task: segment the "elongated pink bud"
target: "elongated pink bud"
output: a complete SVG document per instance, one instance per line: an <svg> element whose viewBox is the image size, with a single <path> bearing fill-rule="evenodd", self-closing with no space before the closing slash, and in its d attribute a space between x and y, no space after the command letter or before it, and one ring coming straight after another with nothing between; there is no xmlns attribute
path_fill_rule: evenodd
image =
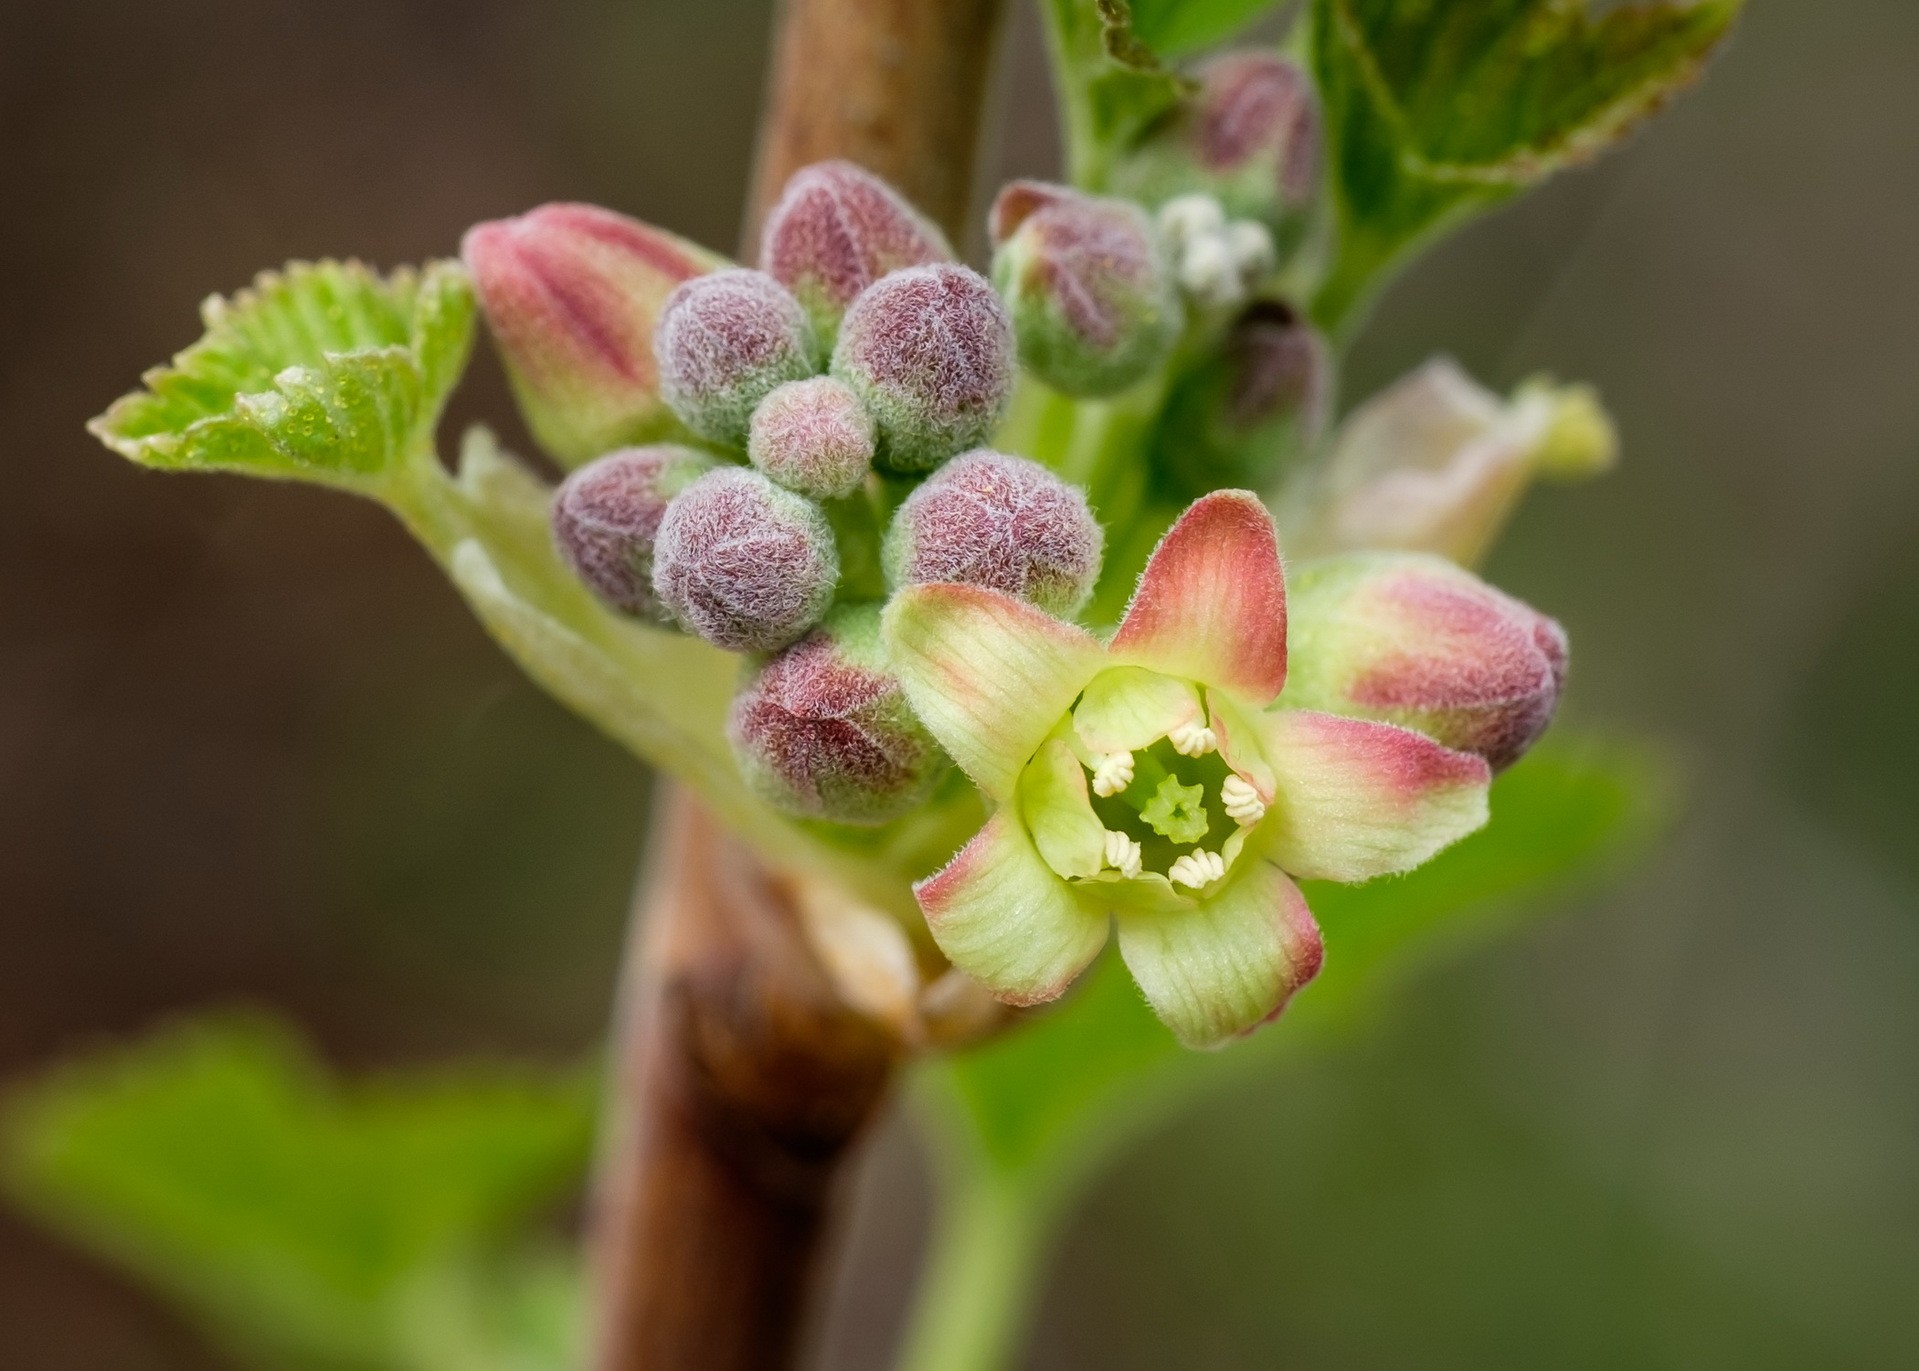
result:
<svg viewBox="0 0 1919 1371"><path fill-rule="evenodd" d="M752 464L782 486L806 496L822 500L847 496L860 487L869 472L876 445L876 427L856 395L843 383L827 376L786 383L767 396L753 413L747 450Z"/></svg>
<svg viewBox="0 0 1919 1371"><path fill-rule="evenodd" d="M870 604L838 607L816 630L764 663L735 699L728 732L743 775L758 795L784 812L853 824L874 824L901 816L922 802L947 769L947 759L912 710L888 662L879 632L879 606Z"/></svg>
<svg viewBox="0 0 1919 1371"><path fill-rule="evenodd" d="M964 266L942 264L895 271L862 293L847 313L832 360L832 373L851 387L875 419L879 431L878 466L905 473L929 471L957 453L984 442L996 426L1010 396L1014 378L1014 339L1006 313L988 281Z"/></svg>
<svg viewBox="0 0 1919 1371"><path fill-rule="evenodd" d="M952 259L954 255L943 234L886 183L851 162L839 160L813 164L794 173L763 224L759 265L791 290L811 316L823 340L830 345L845 311L863 290L894 270Z"/></svg>
<svg viewBox="0 0 1919 1371"><path fill-rule="evenodd" d="M1401 724L1458 750L1480 754L1496 771L1512 764L1538 739L1553 718L1569 664L1567 638L1557 623L1444 559L1420 554L1379 553L1332 558L1302 567L1291 580L1291 671L1281 704Z"/></svg>
<svg viewBox="0 0 1919 1371"><path fill-rule="evenodd" d="M672 417L659 394L652 340L659 312L673 288L722 264L723 259L659 229L590 204L549 204L518 217L478 224L466 233L461 251L522 411L535 438L554 457L569 467L625 444L644 441L673 430Z"/></svg>
<svg viewBox="0 0 1919 1371"><path fill-rule="evenodd" d="M810 321L791 294L767 273L731 268L688 281L673 292L662 308L656 339L663 397L690 430L712 441L743 449L747 443L751 415L760 402L779 385L815 374L820 362Z"/></svg>
<svg viewBox="0 0 1919 1371"><path fill-rule="evenodd" d="M555 492L551 516L555 545L570 568L602 600L625 613L662 622L671 621L651 586L655 541L669 501L717 464L709 455L680 445L659 444L615 451L574 471Z"/></svg>
<svg viewBox="0 0 1919 1371"><path fill-rule="evenodd" d="M1060 617L1069 618L1085 604L1100 571L1103 535L1081 492L1035 461L981 449L954 460L913 491L896 513L882 548L889 586L950 582L985 586L1018 596Z"/></svg>
<svg viewBox="0 0 1919 1371"><path fill-rule="evenodd" d="M1012 317L1021 361L1043 382L1069 395L1110 395L1138 381L1166 359L1181 327L1184 312L1150 218L1135 203L1032 182L1013 182L999 193L990 220L995 239L994 280Z"/></svg>
<svg viewBox="0 0 1919 1371"><path fill-rule="evenodd" d="M793 642L821 619L831 605L839 573L839 559L830 524L816 505L747 468L723 467L696 480L669 503L655 545L653 584L658 597L681 625L716 646L735 651L772 651Z"/></svg>

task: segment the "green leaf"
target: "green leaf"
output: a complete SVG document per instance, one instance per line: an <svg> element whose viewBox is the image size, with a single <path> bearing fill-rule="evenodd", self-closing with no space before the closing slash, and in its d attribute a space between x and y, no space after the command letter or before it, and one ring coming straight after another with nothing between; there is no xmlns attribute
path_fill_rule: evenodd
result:
<svg viewBox="0 0 1919 1371"><path fill-rule="evenodd" d="M581 1178L589 1148L595 1096L589 1076L488 1068L413 1074L348 1085L332 1080L290 1032L258 1017L225 1016L174 1027L145 1042L74 1062L13 1094L0 1132L6 1188L13 1199L80 1243L171 1295L238 1352L263 1364L304 1368L437 1371L455 1364L418 1356L422 1327L460 1328L492 1347L530 1349L552 1342L551 1319L531 1312L553 1303L551 1266L501 1261L501 1245ZM455 1321L447 1309L488 1310L500 1336L486 1336L480 1315ZM497 1366L537 1366L514 1352Z"/></svg>
<svg viewBox="0 0 1919 1371"><path fill-rule="evenodd" d="M1616 143L1699 73L1735 18L1742 0L1659 0L1590 12L1584 0L1312 0L1312 58L1325 110L1331 186L1339 227L1337 253L1313 306L1316 318L1329 329L1346 321L1396 263L1431 236Z"/></svg>
<svg viewBox="0 0 1919 1371"><path fill-rule="evenodd" d="M206 334L171 363L146 373L144 390L130 393L88 426L105 444L137 463L161 468L240 471L255 475L305 479L364 490L428 443L443 402L464 369L472 334L475 304L464 271L455 261L433 262L422 273L404 268L383 279L361 263L293 263L278 273L264 273L231 299L212 297L201 307Z"/></svg>
<svg viewBox="0 0 1919 1371"><path fill-rule="evenodd" d="M1063 1005L981 1048L921 1067L915 1084L942 1163L944 1221L925 1300L902 1365L914 1371L958 1371L998 1364L979 1344L979 1329L1015 1327L999 1304L1028 1298L1045 1232L1088 1179L1129 1142L1202 1090L1262 1069L1326 1031L1381 1007L1394 980L1439 953L1486 936L1636 850L1665 811L1670 786L1659 760L1644 748L1559 737L1494 782L1492 823L1410 875L1360 886L1305 885L1327 945L1324 969L1274 1025L1218 1055L1186 1052L1153 1016L1116 955L1109 951Z"/></svg>
<svg viewBox="0 0 1919 1371"><path fill-rule="evenodd" d="M1229 39L1262 16L1278 9L1282 0L1131 0L1131 27L1139 42L1164 59L1175 59Z"/></svg>
<svg viewBox="0 0 1919 1371"><path fill-rule="evenodd" d="M1189 82L1163 66L1157 53L1137 34L1129 0L1046 0L1044 9L1066 142L1069 179L1084 189L1102 189L1112 155L1172 107L1189 88ZM1154 8L1164 13L1171 9L1163 1Z"/></svg>

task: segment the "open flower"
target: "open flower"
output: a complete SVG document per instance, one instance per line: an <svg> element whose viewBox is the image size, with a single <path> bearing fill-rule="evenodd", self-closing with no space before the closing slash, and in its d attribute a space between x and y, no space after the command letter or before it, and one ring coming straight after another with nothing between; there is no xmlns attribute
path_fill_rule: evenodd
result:
<svg viewBox="0 0 1919 1371"><path fill-rule="evenodd" d="M1058 997L1099 952L1115 919L1122 955L1155 1011L1188 1046L1215 1047L1273 1017L1320 966L1321 938L1294 878L1358 881L1415 867L1487 819L1488 764L1399 725L1304 709L1269 710L1287 678L1286 590L1273 521L1250 493L1223 490L1193 504L1156 548L1121 625L1107 644L1013 597L985 587L940 583L902 588L886 610L887 641L908 698L931 732L998 808L983 829L943 870L915 888L935 940L951 961L1009 1003L1032 1004Z"/></svg>

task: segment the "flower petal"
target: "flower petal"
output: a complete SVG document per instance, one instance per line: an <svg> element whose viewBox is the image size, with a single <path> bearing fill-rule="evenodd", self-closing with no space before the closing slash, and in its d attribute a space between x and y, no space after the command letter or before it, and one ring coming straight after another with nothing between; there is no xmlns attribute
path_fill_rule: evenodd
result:
<svg viewBox="0 0 1919 1371"><path fill-rule="evenodd" d="M1251 860L1234 881L1193 910L1159 915L1122 910L1117 921L1121 954L1157 1015L1188 1048L1215 1048L1271 1019L1319 971L1323 950L1318 929L1297 886L1270 862Z"/></svg>
<svg viewBox="0 0 1919 1371"><path fill-rule="evenodd" d="M1008 1004L1031 1005L1057 998L1106 944L1109 918L1101 908L1082 898L1046 865L1013 812L1002 808L940 873L915 885L915 893L937 946L953 963Z"/></svg>
<svg viewBox="0 0 1919 1371"><path fill-rule="evenodd" d="M1260 717L1244 710L1222 692L1209 689L1205 694L1220 757L1233 772L1252 786L1263 804L1271 806L1276 789L1276 777L1261 753Z"/></svg>
<svg viewBox="0 0 1919 1371"><path fill-rule="evenodd" d="M1010 797L1020 771L1104 661L1103 651L1090 635L1006 594L982 587L954 584L929 584L902 588L889 602L883 620L885 639L908 699L929 730L984 792L1002 802Z"/></svg>
<svg viewBox="0 0 1919 1371"><path fill-rule="evenodd" d="M1286 710L1265 716L1266 752L1277 778L1277 794L1262 827L1267 854L1295 877L1353 882L1412 869L1487 822L1490 771L1483 758L1451 750L1420 733L1394 725L1305 710Z"/></svg>
<svg viewBox="0 0 1919 1371"><path fill-rule="evenodd" d="M1081 742L1095 755L1135 751L1165 737L1181 724L1203 723L1205 716L1197 690L1186 681L1135 667L1115 667L1095 676L1074 712L1073 728Z"/></svg>
<svg viewBox="0 0 1919 1371"><path fill-rule="evenodd" d="M1039 852L1052 870L1063 877L1092 877L1103 867L1106 831L1091 806L1084 769L1064 738L1054 738L1045 743L1021 776L1018 784L1020 809Z"/></svg>
<svg viewBox="0 0 1919 1371"><path fill-rule="evenodd" d="M1169 530L1152 555L1110 649L1123 660L1226 689L1255 705L1265 705L1281 691L1286 675L1286 595L1277 539L1271 517L1257 498L1246 491L1218 491L1195 502Z"/></svg>

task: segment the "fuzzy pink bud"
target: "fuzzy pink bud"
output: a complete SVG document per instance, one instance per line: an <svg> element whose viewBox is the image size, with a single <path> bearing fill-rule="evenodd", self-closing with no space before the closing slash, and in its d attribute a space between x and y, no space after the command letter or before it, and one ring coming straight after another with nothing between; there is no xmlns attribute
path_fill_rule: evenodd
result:
<svg viewBox="0 0 1919 1371"><path fill-rule="evenodd" d="M1103 533L1081 492L1036 462L982 449L955 459L916 489L896 512L883 546L882 559L890 587L952 581L989 587L1027 600L1055 615L1069 618L1085 604L1100 571Z"/></svg>
<svg viewBox="0 0 1919 1371"><path fill-rule="evenodd" d="M773 277L758 271L731 268L686 282L667 299L661 313L656 341L663 395L675 413L696 434L722 444L742 448L747 441L750 417L761 400L781 384L815 374L819 361L811 325L797 301Z"/></svg>
<svg viewBox="0 0 1919 1371"><path fill-rule="evenodd" d="M878 466L898 472L927 472L959 452L984 442L999 422L1014 382L1014 343L1010 320L986 279L964 266L941 264L895 271L861 294L846 315L832 361L832 374L850 385L874 417L879 430Z"/></svg>
<svg viewBox="0 0 1919 1371"><path fill-rule="evenodd" d="M843 383L827 376L787 383L766 396L752 416L747 450L752 464L785 488L815 499L832 499L850 495L865 481L875 450L877 430L857 396Z"/></svg>
<svg viewBox="0 0 1919 1371"><path fill-rule="evenodd" d="M1419 554L1379 553L1346 556L1309 564L1294 576L1289 587L1289 674L1282 703L1409 726L1455 749L1479 754L1496 770L1511 765L1539 738L1553 717L1566 677L1569 644L1559 624L1442 558Z"/></svg>
<svg viewBox="0 0 1919 1371"><path fill-rule="evenodd" d="M575 465L616 447L666 434L674 425L659 394L653 342L658 314L669 294L683 282L713 269L721 259L675 236L594 205L549 204L518 217L477 224L464 235L462 254L527 423L542 447L567 466Z"/></svg>
<svg viewBox="0 0 1919 1371"><path fill-rule="evenodd" d="M995 238L994 279L1012 317L1021 361L1042 381L1063 393L1079 396L1108 396L1128 387L1166 360L1184 319L1181 303L1151 220L1135 203L1027 182L1013 182L1001 192L990 219Z"/></svg>
<svg viewBox="0 0 1919 1371"><path fill-rule="evenodd" d="M651 585L655 543L668 503L692 482L716 466L713 457L679 445L661 444L615 451L576 470L559 486L552 503L551 522L556 548L573 572L603 601L625 613L662 622L670 622Z"/></svg>
<svg viewBox="0 0 1919 1371"><path fill-rule="evenodd" d="M844 160L823 162L802 168L791 177L763 225L759 265L789 288L804 306L825 342L831 341L847 308L863 290L894 270L953 259L953 254L942 232L883 181L853 163Z"/></svg>
<svg viewBox="0 0 1919 1371"><path fill-rule="evenodd" d="M815 631L763 664L735 699L728 734L743 774L756 793L784 812L853 824L877 824L907 813L924 801L946 770L947 759L910 707L888 663L879 630L879 605L840 606Z"/></svg>
<svg viewBox="0 0 1919 1371"><path fill-rule="evenodd" d="M660 524L654 555L653 584L658 597L681 625L714 645L734 651L771 651L791 643L821 619L831 604L840 568L831 526L817 506L747 468L722 467L696 480L671 501Z"/></svg>

